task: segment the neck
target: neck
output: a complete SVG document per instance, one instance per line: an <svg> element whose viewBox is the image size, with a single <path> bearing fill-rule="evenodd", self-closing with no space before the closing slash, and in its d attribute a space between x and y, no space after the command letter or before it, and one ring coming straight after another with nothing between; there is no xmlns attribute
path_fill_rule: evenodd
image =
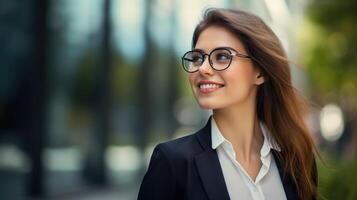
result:
<svg viewBox="0 0 357 200"><path fill-rule="evenodd" d="M260 131L260 127L256 113L255 101L246 102L248 103L233 106L228 108L213 110L213 117L216 122L219 129L223 136L232 143L234 149L237 155L248 162L253 156L259 154L263 141L263 137Z"/></svg>

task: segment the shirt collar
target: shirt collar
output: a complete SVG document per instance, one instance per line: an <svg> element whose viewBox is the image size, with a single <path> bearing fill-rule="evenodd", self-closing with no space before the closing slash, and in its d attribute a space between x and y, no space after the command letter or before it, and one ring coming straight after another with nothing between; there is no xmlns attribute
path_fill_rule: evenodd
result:
<svg viewBox="0 0 357 200"><path fill-rule="evenodd" d="M262 131L263 137L264 135L264 140L260 153L262 156L266 156L270 151L270 149L274 149L275 150L280 151L280 149L278 145L276 143L270 136L271 135L269 131L263 122L259 122ZM216 149L219 146L224 142L227 141L221 133L213 117L211 119L211 131L212 145L212 149Z"/></svg>
<svg viewBox="0 0 357 200"><path fill-rule="evenodd" d="M213 117L211 119L211 132L212 138L211 136L212 140L212 149L216 149L219 146L225 141L226 141L226 140L219 130L215 121Z"/></svg>

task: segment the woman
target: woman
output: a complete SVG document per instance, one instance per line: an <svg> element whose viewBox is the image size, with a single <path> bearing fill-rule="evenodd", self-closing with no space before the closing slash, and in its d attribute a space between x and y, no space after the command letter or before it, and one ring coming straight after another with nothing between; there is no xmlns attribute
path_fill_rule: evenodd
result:
<svg viewBox="0 0 357 200"><path fill-rule="evenodd" d="M148 170L141 184L138 199L192 199L196 200L211 199L223 200L228 199L258 200L263 199L269 200L292 199L316 199L317 193L317 174L314 156L316 148L303 121L302 104L292 86L288 60L279 40L270 28L257 16L240 10L218 9L208 9L205 14L203 19L197 26L193 35L192 46L193 50L186 52L182 58L183 67L188 73L188 78L194 95L199 105L205 109L211 109L213 113L206 126L194 134L157 145L153 153Z"/></svg>

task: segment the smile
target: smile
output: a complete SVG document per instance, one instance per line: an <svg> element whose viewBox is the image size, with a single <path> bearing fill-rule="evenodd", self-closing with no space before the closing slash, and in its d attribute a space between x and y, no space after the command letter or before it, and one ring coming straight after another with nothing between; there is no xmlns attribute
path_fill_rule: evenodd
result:
<svg viewBox="0 0 357 200"><path fill-rule="evenodd" d="M214 84L200 84L199 87L201 89L209 89L218 88L222 87L222 85Z"/></svg>
<svg viewBox="0 0 357 200"><path fill-rule="evenodd" d="M198 84L199 91L202 93L208 93L216 91L225 86L222 84L210 82L204 81L203 83L203 81Z"/></svg>

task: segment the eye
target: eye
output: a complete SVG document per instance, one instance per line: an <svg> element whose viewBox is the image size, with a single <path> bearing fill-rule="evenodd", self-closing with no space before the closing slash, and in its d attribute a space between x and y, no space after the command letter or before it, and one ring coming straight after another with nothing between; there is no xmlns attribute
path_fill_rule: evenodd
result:
<svg viewBox="0 0 357 200"><path fill-rule="evenodd" d="M230 59L230 55L226 53L221 53L217 55L217 60L225 60Z"/></svg>
<svg viewBox="0 0 357 200"><path fill-rule="evenodd" d="M192 52L188 53L185 57L185 60L189 62L193 65L195 66L199 66L203 63L204 59L202 55L200 54L202 53L196 52Z"/></svg>
<svg viewBox="0 0 357 200"><path fill-rule="evenodd" d="M231 55L229 53L225 52L220 52L216 54L215 55L214 59L218 62L226 62L230 60L231 59Z"/></svg>
<svg viewBox="0 0 357 200"><path fill-rule="evenodd" d="M202 58L200 55L196 55L192 57L191 60L191 61L195 63L198 62L202 62L203 59Z"/></svg>

